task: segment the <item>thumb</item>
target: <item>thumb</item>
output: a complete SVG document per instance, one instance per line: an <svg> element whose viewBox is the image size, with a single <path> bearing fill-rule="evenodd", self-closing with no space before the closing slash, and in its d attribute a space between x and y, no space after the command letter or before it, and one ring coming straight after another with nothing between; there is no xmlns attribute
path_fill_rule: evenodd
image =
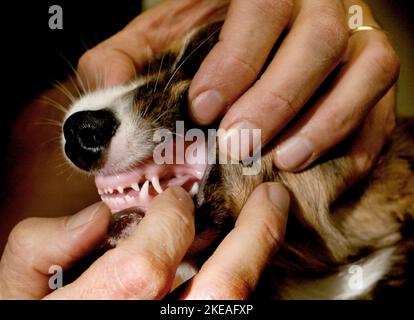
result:
<svg viewBox="0 0 414 320"><path fill-rule="evenodd" d="M50 218L31 218L21 221L12 231L0 262L0 286L3 299L41 299L51 290L49 287L50 267L56 265L64 269L69 268L72 264L87 254L97 246L106 233L110 218L110 213L107 207L100 202L93 205L70 217Z"/></svg>

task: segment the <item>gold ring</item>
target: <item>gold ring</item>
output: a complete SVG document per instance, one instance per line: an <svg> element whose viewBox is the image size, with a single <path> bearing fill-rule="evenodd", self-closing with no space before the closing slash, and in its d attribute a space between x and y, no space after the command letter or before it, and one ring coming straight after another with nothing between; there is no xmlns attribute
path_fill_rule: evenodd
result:
<svg viewBox="0 0 414 320"><path fill-rule="evenodd" d="M373 31L371 30L383 31L383 29L378 26L372 25L364 25L350 30L350 36L351 36L358 32L365 31Z"/></svg>

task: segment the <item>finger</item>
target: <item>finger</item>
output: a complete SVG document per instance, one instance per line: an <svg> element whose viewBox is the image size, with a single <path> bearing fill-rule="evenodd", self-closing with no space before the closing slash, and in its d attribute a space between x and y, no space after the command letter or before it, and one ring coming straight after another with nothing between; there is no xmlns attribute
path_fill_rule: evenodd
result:
<svg viewBox="0 0 414 320"><path fill-rule="evenodd" d="M49 272L51 266L57 265L63 269L67 269L75 262L84 256L96 247L105 235L110 219L110 213L106 206L100 202L85 209L72 217L56 218L30 218L22 221L12 231L2 257L0 268L0 278L2 282L2 294L5 299L36 299L43 298L50 290L48 283L51 276Z"/></svg>
<svg viewBox="0 0 414 320"><path fill-rule="evenodd" d="M346 48L348 36L342 5L337 1L325 0L317 2L304 0L300 11L289 33L279 49L275 57L261 78L238 100L231 107L222 120L220 127L228 132L220 137L222 145L226 145L236 132L240 137L240 129L261 129L261 146L265 145L295 116L314 93L324 80L338 64ZM244 158L249 155L244 153L238 154L231 152L231 156L236 159ZM258 148L254 144L253 149Z"/></svg>
<svg viewBox="0 0 414 320"><path fill-rule="evenodd" d="M275 152L274 161L277 167L283 170L297 171L306 168L322 155L349 136L361 123L367 114L386 93L397 80L399 72L399 60L386 35L379 31L355 33L350 40L350 58L326 93L321 97L299 121L295 126L286 133L279 142ZM389 108L394 108L392 101Z"/></svg>
<svg viewBox="0 0 414 320"><path fill-rule="evenodd" d="M170 188L155 198L145 216L131 236L114 249L109 251L99 259L79 278L71 284L50 294L47 299L158 299L167 294L172 284L177 267L194 239L194 205L188 193L183 188Z"/></svg>
<svg viewBox="0 0 414 320"><path fill-rule="evenodd" d="M101 86L111 86L121 84L130 80L136 75L136 71L141 68L143 63L164 49L174 40L178 38L191 29L206 23L211 16L218 15L227 6L227 1L217 0L196 2L189 0L173 1L167 1L140 15L132 21L121 31L97 46L87 51L80 59L78 69L81 86L90 89Z"/></svg>
<svg viewBox="0 0 414 320"><path fill-rule="evenodd" d="M191 281L182 298L191 299L246 299L255 288L258 282L261 273L283 240L285 231L289 207L289 196L287 192L279 183L268 183L260 186L253 192L242 210L234 228L226 237L215 252L202 267L200 271Z"/></svg>
<svg viewBox="0 0 414 320"><path fill-rule="evenodd" d="M194 119L201 124L209 124L230 105L246 90L250 87L257 77L265 62L275 42L287 25L292 11L292 0L260 0L254 1L236 0L231 2L230 8L221 32L219 41L206 58L193 80L189 92L189 98L191 102L190 112Z"/></svg>
<svg viewBox="0 0 414 320"><path fill-rule="evenodd" d="M352 145L349 156L352 160L352 166L351 175L347 180L347 185L351 185L358 181L368 173L370 172L372 167L378 158L385 144L389 139L396 125L396 114L395 110L396 104L396 89L394 86L370 112L364 122L357 134L355 140Z"/></svg>

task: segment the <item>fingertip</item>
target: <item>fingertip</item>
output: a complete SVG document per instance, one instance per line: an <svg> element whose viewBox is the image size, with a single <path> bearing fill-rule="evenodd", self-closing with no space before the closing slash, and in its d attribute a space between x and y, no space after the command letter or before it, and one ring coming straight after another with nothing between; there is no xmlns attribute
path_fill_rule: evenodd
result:
<svg viewBox="0 0 414 320"><path fill-rule="evenodd" d="M289 211L290 203L290 197L289 193L285 187L282 184L273 182L275 183L267 183L265 184L267 195L267 196L270 201L275 207L279 208L281 212L285 213Z"/></svg>
<svg viewBox="0 0 414 320"><path fill-rule="evenodd" d="M103 48L97 47L88 51L80 58L77 69L79 77L80 86L86 90L90 90L102 87L109 87L119 85L127 82L135 76L136 70L134 62L125 54L120 51L114 50L110 48Z"/></svg>
<svg viewBox="0 0 414 320"><path fill-rule="evenodd" d="M193 209L194 205L192 198L188 192L183 188L178 186L172 186L174 187L170 187L164 191L164 192L157 196L158 199L161 199L167 197L171 199L171 198L175 201L181 202L185 204L186 205L191 205L191 209L192 207Z"/></svg>
<svg viewBox="0 0 414 320"><path fill-rule="evenodd" d="M282 170L293 172L303 169L308 165L315 156L315 148L312 142L307 138L298 136L294 136L286 140L276 147L273 158L275 166Z"/></svg>
<svg viewBox="0 0 414 320"><path fill-rule="evenodd" d="M190 102L190 114L195 122L201 125L206 125L210 124L226 109L227 105L226 100L221 92L215 89L210 89L199 94L193 98Z"/></svg>
<svg viewBox="0 0 414 320"><path fill-rule="evenodd" d="M97 220L104 219L109 221L110 216L110 212L107 206L102 202L98 202L84 209L72 216L71 216L66 220L65 225L66 230L71 231L75 229L83 227Z"/></svg>

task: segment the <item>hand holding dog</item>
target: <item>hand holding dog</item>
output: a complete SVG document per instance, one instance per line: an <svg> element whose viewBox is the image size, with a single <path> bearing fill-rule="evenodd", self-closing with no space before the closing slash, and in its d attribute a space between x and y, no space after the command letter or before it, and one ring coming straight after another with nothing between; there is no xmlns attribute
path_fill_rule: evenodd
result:
<svg viewBox="0 0 414 320"><path fill-rule="evenodd" d="M363 9L364 25L378 26L369 8L363 1L299 0L268 0L252 1L236 0L228 1L220 0L208 1L182 0L178 1L167 1L139 16L120 32L87 52L80 60L79 71L83 79L92 85L99 83L108 86L128 81L138 72L142 62L164 49L173 40L197 26L202 25L227 13L219 41L207 57L193 80L189 93L190 113L196 122L206 125L223 116L220 127L226 130L248 128L262 128L262 147L277 137L274 159L275 166L282 170L299 171L308 167L324 154L357 131L357 138L348 155L355 164L349 179L349 185L365 176L370 170L395 126L395 85L399 72L399 60L386 34L378 30L356 33L350 37L347 23L349 6L358 5ZM274 57L268 57L272 49L285 29L287 33ZM328 76L332 76L327 89L312 99ZM271 63L256 82L265 63L270 58ZM332 71L340 66L339 72L333 76Z"/></svg>
<svg viewBox="0 0 414 320"><path fill-rule="evenodd" d="M53 265L60 265L64 271L92 251L102 240L106 232L111 214L104 204L100 203L93 205L70 217L52 218L29 218L18 224L11 233L0 263L0 298L5 299L161 299L170 291L177 268L194 239L194 206L191 198L183 188L170 188L155 198L149 210L132 235L100 258L74 282L53 292L49 287L49 268ZM268 183L260 186L254 191L244 207L233 231L230 232L187 287L181 299L245 299L254 290L269 259L277 250L283 240L289 208L289 196L285 189L276 183Z"/></svg>

